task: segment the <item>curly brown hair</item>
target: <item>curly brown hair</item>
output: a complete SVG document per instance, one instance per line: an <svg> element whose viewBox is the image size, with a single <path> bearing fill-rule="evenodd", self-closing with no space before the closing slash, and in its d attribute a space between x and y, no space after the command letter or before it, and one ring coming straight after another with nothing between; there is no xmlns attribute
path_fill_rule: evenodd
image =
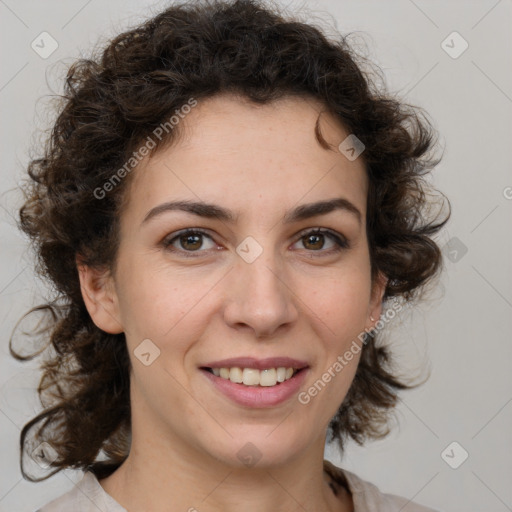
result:
<svg viewBox="0 0 512 512"><path fill-rule="evenodd" d="M24 426L20 436L22 473L27 480L40 481L67 467L90 470L100 478L110 475L126 458L130 448L130 361L124 334L107 334L92 322L82 298L76 260L77 254L85 265L100 269L114 269L119 241L119 220L132 173L98 199L95 193L132 155L149 134L192 97L202 100L224 92L236 93L261 105L291 95L315 98L367 147L362 156L369 180L366 226L373 280L379 271L388 278L383 299L394 297L411 302L442 266L441 252L432 238L450 218L430 215L429 187L424 177L440 159L431 155L437 141L435 130L422 110L404 103L375 84L375 75L362 69L367 60L355 53L345 35L329 39L321 29L293 18L256 0L197 1L171 6L140 25L115 37L98 55L77 60L69 67L57 118L41 157L29 161L24 203L20 209L20 228L30 237L37 257L36 272L52 284L56 293L52 299L27 313L42 312L46 320L38 335L46 341L41 381L38 390L44 410ZM343 403L329 425L330 441L337 440L342 451L347 436L359 443L388 434L389 414L397 402L399 390L415 387L398 379L387 347L376 344L376 332L367 332L355 378ZM24 456L35 442L48 441L58 455L49 473L38 479L25 471ZM177 137L179 129L166 131L150 151L151 155ZM19 359L26 359L13 346L14 332L9 344L12 354ZM316 138L325 147L329 147L319 132L317 123Z"/></svg>

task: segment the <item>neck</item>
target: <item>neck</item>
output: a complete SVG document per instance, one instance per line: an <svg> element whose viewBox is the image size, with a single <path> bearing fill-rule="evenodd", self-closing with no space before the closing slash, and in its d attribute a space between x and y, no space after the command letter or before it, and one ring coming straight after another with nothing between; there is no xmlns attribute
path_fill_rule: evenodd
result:
<svg viewBox="0 0 512 512"><path fill-rule="evenodd" d="M346 495L336 497L328 483L329 479L323 469L324 438L320 438L304 453L284 463L259 467L233 467L196 450L180 441L155 442L160 436L138 436L136 429L132 434L132 444L130 455L119 469L101 482L102 487L121 505L131 512L150 510L154 512L239 512L241 503L245 512L271 512L278 510L285 512L295 512L307 510L324 510L330 512L347 512L352 510L352 501Z"/></svg>
<svg viewBox="0 0 512 512"><path fill-rule="evenodd" d="M297 512L307 510L323 510L327 512L352 512L352 500L348 494L336 497L329 484L329 477L324 471L323 464L325 433L319 436L289 458L268 460L264 457L252 466L241 465L238 459L215 457L187 430L171 429L165 420L157 415L141 400L137 407L132 407L132 442L128 458L114 473L100 482L103 488L122 506L131 512L150 510L154 512L239 512L241 503L245 512ZM234 440L223 445L229 449L238 450L246 443Z"/></svg>

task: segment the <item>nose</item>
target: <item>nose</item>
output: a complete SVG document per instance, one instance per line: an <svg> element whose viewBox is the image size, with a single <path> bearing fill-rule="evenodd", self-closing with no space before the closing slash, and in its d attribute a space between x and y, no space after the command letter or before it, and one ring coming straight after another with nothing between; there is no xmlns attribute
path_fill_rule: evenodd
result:
<svg viewBox="0 0 512 512"><path fill-rule="evenodd" d="M226 285L226 304L224 308L224 320L231 328L239 330L247 330L251 336L259 339L272 337L278 332L290 327L298 319L297 297L284 269L276 261L269 251L264 251L254 262L248 263L241 258L236 259L235 268L229 273Z"/></svg>

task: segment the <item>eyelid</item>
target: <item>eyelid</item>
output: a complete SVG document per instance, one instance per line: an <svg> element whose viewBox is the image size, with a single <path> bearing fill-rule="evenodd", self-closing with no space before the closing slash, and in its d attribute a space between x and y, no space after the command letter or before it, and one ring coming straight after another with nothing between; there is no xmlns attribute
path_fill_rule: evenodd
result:
<svg viewBox="0 0 512 512"><path fill-rule="evenodd" d="M332 236L348 243L348 240L343 234L338 232L331 229L318 226L319 227L314 227L306 228L297 234L298 239L299 239L308 234L316 234L314 233L326 234Z"/></svg>

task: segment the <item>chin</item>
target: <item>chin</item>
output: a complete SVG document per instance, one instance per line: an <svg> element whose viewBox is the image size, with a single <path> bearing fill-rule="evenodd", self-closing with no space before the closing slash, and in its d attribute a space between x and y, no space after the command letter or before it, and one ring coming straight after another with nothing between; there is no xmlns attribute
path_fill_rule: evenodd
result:
<svg viewBox="0 0 512 512"><path fill-rule="evenodd" d="M253 428L244 428L244 433L238 432L232 438L225 436L225 442L219 442L219 439L212 439L207 445L210 455L217 460L228 466L236 468L249 468L266 469L286 464L293 460L311 444L311 440L306 439L302 436L294 435L284 427L279 431L278 421L274 426L265 425L265 427ZM211 451L214 445L216 450Z"/></svg>

